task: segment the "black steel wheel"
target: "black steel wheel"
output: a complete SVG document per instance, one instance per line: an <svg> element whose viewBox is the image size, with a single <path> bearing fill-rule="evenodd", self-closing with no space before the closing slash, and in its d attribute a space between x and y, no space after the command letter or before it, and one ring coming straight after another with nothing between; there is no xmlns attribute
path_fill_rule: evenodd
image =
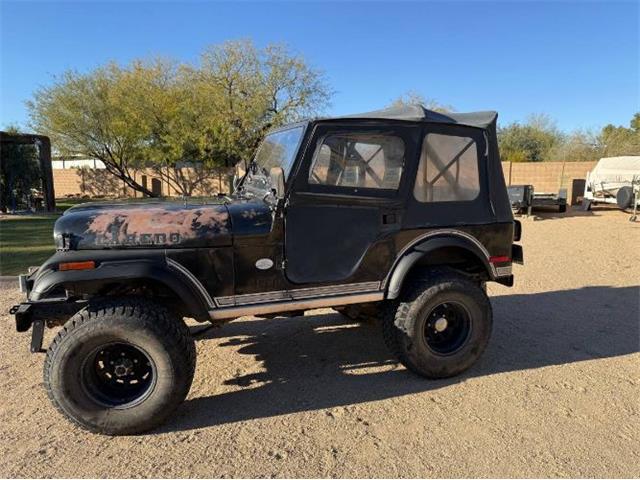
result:
<svg viewBox="0 0 640 480"><path fill-rule="evenodd" d="M51 344L44 365L44 382L53 404L62 414L78 425L93 432L112 435L135 434L149 430L161 424L174 411L187 395L195 372L195 346L187 325L164 307L145 299L133 298L117 298L91 304L79 312L66 323Z"/></svg>
<svg viewBox="0 0 640 480"><path fill-rule="evenodd" d="M100 347L86 357L83 363L81 380L87 392L95 401L108 407L119 408L129 408L144 400L152 390L157 377L155 364L148 354L142 349L132 344L125 342L114 342Z"/></svg>
<svg viewBox="0 0 640 480"><path fill-rule="evenodd" d="M470 315L466 308L462 304L455 302L446 302L438 305L429 312L424 323L424 335L427 346L435 353L441 355L449 355L453 354L463 346L471 331L471 322Z"/></svg>
<svg viewBox="0 0 640 480"><path fill-rule="evenodd" d="M386 344L399 361L413 372L428 378L444 378L458 375L472 366L479 358L487 346L492 327L492 309L488 298L481 284L474 282L465 276L451 271L438 271L429 273L418 279L411 280L403 288L397 307L386 312L383 319L383 333Z"/></svg>

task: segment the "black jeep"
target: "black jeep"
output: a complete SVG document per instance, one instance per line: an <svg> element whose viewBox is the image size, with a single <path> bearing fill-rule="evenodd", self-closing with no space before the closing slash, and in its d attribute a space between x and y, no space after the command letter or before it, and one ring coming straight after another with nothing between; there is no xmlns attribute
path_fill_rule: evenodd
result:
<svg viewBox="0 0 640 480"><path fill-rule="evenodd" d="M242 176L236 176L233 195L210 200L89 203L70 208L56 223L54 233L57 252L34 272L19 279L29 300L13 307L18 331L32 330L31 350L41 352L44 327L63 326L48 349L44 367L44 382L54 405L71 420L92 431L110 434L129 434L145 431L163 422L188 394L196 364L195 345L183 317L218 324L246 315L264 316L299 315L305 310L331 306L353 320L379 319L390 351L410 370L431 379L457 375L472 366L486 347L492 327L492 309L484 287L489 280L512 286L512 262L522 262L519 223L513 219L496 144L496 112L441 114L416 105L356 115L290 124L268 134Z"/></svg>

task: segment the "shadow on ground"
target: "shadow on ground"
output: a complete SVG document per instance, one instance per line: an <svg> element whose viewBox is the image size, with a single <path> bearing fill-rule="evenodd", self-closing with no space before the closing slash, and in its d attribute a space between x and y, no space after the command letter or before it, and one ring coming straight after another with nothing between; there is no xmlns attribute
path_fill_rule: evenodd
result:
<svg viewBox="0 0 640 480"><path fill-rule="evenodd" d="M224 339L221 346L239 346L239 354L254 356L256 362L262 362L263 372L242 375L224 382L246 388L231 392L192 399L186 402L171 422L160 431L177 431L292 413L329 408L385 399L420 392L432 391L474 377L624 355L639 351L639 306L640 290L636 287L587 287L582 289L492 297L494 309L494 331L489 347L480 361L467 373L457 378L437 381L425 380L397 367L384 346L378 326L352 324L339 314L233 322L219 329L210 330L199 342L214 338ZM362 372L363 367L380 366L375 372ZM204 367L215 369L215 364Z"/></svg>

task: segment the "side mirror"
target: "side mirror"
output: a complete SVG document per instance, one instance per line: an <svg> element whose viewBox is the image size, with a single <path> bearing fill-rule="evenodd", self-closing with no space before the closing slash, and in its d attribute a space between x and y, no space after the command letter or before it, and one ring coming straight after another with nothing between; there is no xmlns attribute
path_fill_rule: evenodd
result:
<svg viewBox="0 0 640 480"><path fill-rule="evenodd" d="M278 199L284 198L285 192L284 170L280 167L272 167L270 170L270 174L271 184L274 191L275 195Z"/></svg>

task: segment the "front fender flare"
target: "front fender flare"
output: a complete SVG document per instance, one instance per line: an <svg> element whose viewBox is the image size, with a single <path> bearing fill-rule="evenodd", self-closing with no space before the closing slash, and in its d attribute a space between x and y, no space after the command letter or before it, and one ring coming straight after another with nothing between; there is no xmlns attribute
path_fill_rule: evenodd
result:
<svg viewBox="0 0 640 480"><path fill-rule="evenodd" d="M108 283L126 282L132 280L151 280L162 284L172 291L186 306L191 315L197 319L209 319L208 313L210 298L196 279L186 274L185 269L173 268L171 264L155 260L139 259L141 260L106 261L99 264L97 268L90 270L72 270L68 271L50 270L39 275L29 296L29 301L36 302L45 299L48 293L57 287L67 287L76 286L91 289L96 289Z"/></svg>

